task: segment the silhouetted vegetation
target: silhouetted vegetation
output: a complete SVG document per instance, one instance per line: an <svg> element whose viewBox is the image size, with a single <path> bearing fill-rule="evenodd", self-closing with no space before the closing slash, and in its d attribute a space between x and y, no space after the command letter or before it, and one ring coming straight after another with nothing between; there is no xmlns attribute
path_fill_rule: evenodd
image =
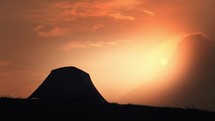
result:
<svg viewBox="0 0 215 121"><path fill-rule="evenodd" d="M48 100L26 99L20 99L4 98L0 98L0 111L1 119L8 120L21 120L19 121L28 120L32 121L49 120L61 120L59 121L66 120L91 120L89 121L98 120L110 120L108 121L115 120L126 120L135 121L139 120L150 121L180 121L187 120L191 121L200 120L204 121L209 120L214 121L215 117L215 112L203 111L205 110L189 109L172 108L162 107L152 107L148 106L128 105L110 104L86 103L75 102L54 100Z"/></svg>

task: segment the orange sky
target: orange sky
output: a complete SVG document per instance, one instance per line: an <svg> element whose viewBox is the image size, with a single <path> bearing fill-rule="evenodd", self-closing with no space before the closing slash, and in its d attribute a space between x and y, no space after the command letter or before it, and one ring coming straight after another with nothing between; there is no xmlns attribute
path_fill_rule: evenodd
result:
<svg viewBox="0 0 215 121"><path fill-rule="evenodd" d="M137 87L142 83L148 81L165 66L179 41L188 34L198 32L202 32L213 38L215 34L213 29L215 18L214 10L215 0L179 0L175 1L169 0L60 0L1 0L0 3L0 27L0 95L27 96L40 84L52 69L64 66L72 65L81 68L90 74L94 84L107 100L113 102L117 102L123 95ZM13 92L13 90L30 82L31 85Z"/></svg>

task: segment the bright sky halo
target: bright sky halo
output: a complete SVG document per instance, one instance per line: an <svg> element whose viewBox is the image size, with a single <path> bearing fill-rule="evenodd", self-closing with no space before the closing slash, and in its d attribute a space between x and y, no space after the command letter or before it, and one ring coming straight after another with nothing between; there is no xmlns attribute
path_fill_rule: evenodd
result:
<svg viewBox="0 0 215 121"><path fill-rule="evenodd" d="M161 63L164 67L165 66L168 64L168 60L165 58L164 57L161 61Z"/></svg>

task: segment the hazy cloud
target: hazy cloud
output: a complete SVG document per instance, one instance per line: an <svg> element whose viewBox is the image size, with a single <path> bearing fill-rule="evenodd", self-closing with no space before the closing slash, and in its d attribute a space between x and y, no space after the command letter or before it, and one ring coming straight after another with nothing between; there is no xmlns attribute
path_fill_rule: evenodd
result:
<svg viewBox="0 0 215 121"><path fill-rule="evenodd" d="M122 15L121 13L112 13L114 14L109 14L109 16L115 18L113 19L126 20L135 20L135 18L131 16Z"/></svg>
<svg viewBox="0 0 215 121"><path fill-rule="evenodd" d="M143 9L142 11L147 14L151 16L154 16L156 14L154 12L149 10Z"/></svg>
<svg viewBox="0 0 215 121"><path fill-rule="evenodd" d="M69 35L75 32L74 31L72 28L68 27L55 27L50 29L46 29L49 28L44 26L44 25L40 25L36 26L33 30L35 32L36 32L39 37L53 37L64 36ZM77 28L76 27L76 32L79 31L95 31L99 30L99 29L104 27L104 25L102 24L94 24L90 25L82 25L84 26L79 25L77 25L81 27Z"/></svg>
<svg viewBox="0 0 215 121"><path fill-rule="evenodd" d="M66 50L66 51L74 49L78 49L89 48L97 48L107 46L114 46L118 44L119 43L112 41L114 42L109 42L97 41L93 42L95 41L72 41L70 42L69 42L60 46L61 51L62 50Z"/></svg>
<svg viewBox="0 0 215 121"><path fill-rule="evenodd" d="M102 24L95 24L97 25L93 25L92 30L95 31L99 29L104 27L104 25Z"/></svg>
<svg viewBox="0 0 215 121"><path fill-rule="evenodd" d="M135 20L135 16L133 16L130 12L128 15L128 11L130 11L134 9L141 3L140 0L127 0L123 1L119 0L106 0L102 1L94 0L92 1L44 1L36 7L31 8L26 10L27 11L26 18L31 21L38 25L34 28L34 31L38 33L39 36L44 37L63 36L71 33L71 29L68 28L71 28L76 31L73 32L79 32L76 30L81 30L80 28L84 28L82 30L98 30L103 27L103 21L99 24L95 25L95 23L91 21L87 23L87 27L85 24L77 25L77 21L81 21L79 20L84 19L86 20L90 18L107 18L115 20L122 20L133 21ZM52 30L40 31L47 27L51 28L54 28ZM145 10L146 13L152 15L152 12ZM67 28L63 27L67 24ZM61 33L63 32L67 32L65 34Z"/></svg>
<svg viewBox="0 0 215 121"><path fill-rule="evenodd" d="M70 28L64 28L54 27L54 28L48 31L39 31L41 30L37 31L37 34L41 37L54 37L67 35L72 33L73 30ZM42 29L41 27L40 29Z"/></svg>
<svg viewBox="0 0 215 121"><path fill-rule="evenodd" d="M71 41L73 42L69 42L63 45L61 45L60 49L63 50L67 50L76 49L80 49L88 47L86 46L88 45L82 42L76 41Z"/></svg>
<svg viewBox="0 0 215 121"><path fill-rule="evenodd" d="M45 29L45 26L43 25L39 25L37 26L33 29L35 32L41 31L44 27Z"/></svg>
<svg viewBox="0 0 215 121"><path fill-rule="evenodd" d="M121 12L126 11L132 9L141 2L137 1L139 0L128 0L122 1L118 0L114 0L100 1L95 0L92 2L57 2L49 8L56 9L63 11L60 15L60 16L69 17L74 17L78 18L85 17L110 17L114 19L124 19L128 18L128 16L133 18L132 16L126 15ZM119 15L122 17L116 17L112 15ZM128 20L130 20L129 18Z"/></svg>

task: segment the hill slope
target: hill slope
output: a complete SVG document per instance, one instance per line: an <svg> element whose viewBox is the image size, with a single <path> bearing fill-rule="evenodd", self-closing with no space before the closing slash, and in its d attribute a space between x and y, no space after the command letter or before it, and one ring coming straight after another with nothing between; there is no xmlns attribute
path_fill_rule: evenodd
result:
<svg viewBox="0 0 215 121"><path fill-rule="evenodd" d="M34 121L47 120L90 120L94 121L95 120L128 120L135 121L139 120L150 121L169 121L200 120L205 121L210 119L211 121L215 119L215 112L203 111L202 110L190 109L169 108L163 107L151 107L147 106L129 105L107 104L80 103L74 102L61 101L39 100L20 99L16 99L0 98L0 115L1 115L0 119L9 120L21 120L19 121L28 120Z"/></svg>

